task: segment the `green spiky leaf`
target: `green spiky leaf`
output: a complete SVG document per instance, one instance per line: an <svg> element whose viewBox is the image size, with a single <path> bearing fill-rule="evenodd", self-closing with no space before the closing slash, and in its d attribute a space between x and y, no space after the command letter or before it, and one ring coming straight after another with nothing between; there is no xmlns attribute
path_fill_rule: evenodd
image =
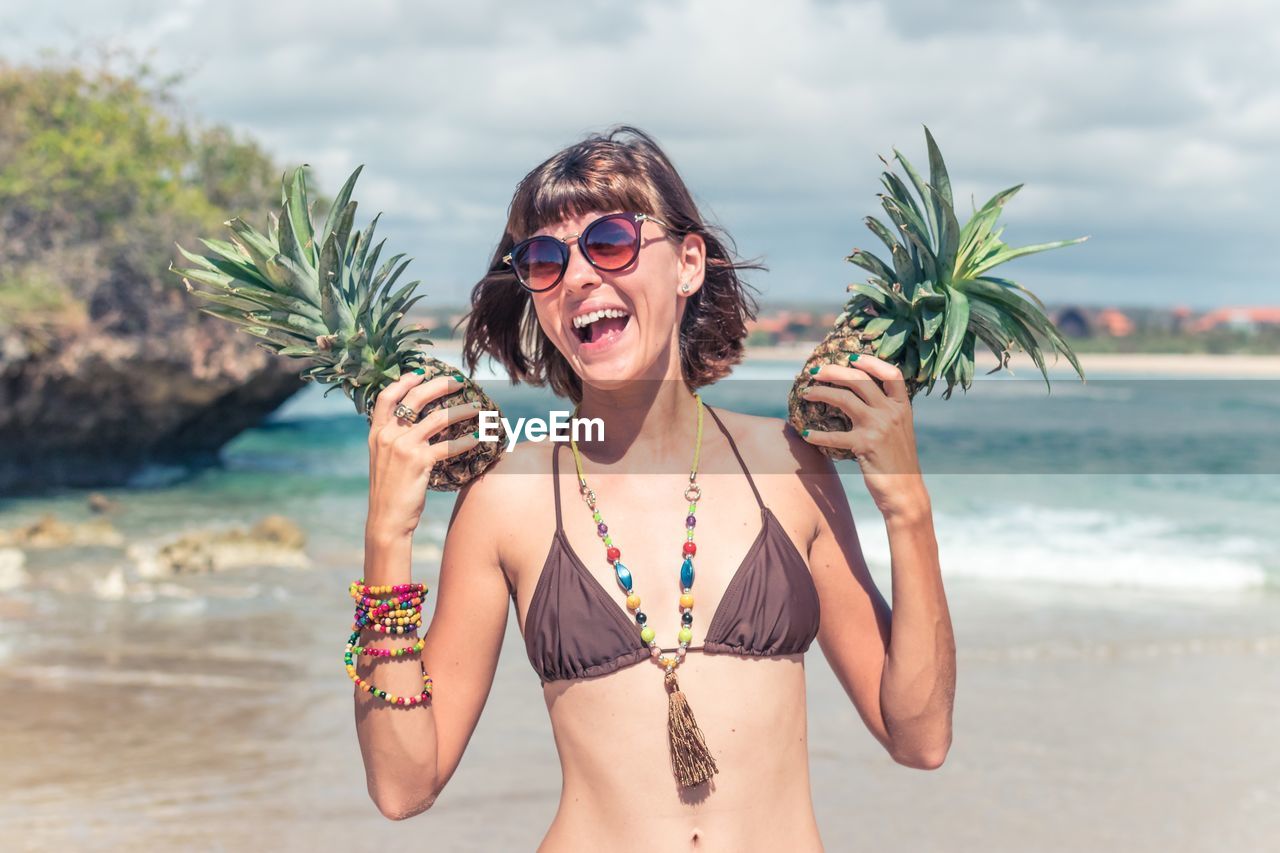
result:
<svg viewBox="0 0 1280 853"><path fill-rule="evenodd" d="M950 286L944 286L943 291L947 298L947 303L942 328L941 351L937 360L938 370L946 370L960 351L965 333L968 329L970 313L969 300L963 292Z"/></svg>

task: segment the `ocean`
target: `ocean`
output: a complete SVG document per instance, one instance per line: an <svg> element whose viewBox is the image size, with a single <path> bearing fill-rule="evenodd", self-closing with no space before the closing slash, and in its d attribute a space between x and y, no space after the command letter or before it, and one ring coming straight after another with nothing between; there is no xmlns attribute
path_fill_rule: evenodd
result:
<svg viewBox="0 0 1280 853"><path fill-rule="evenodd" d="M1261 379L1178 378L1114 373L1091 377L1084 385L1061 369L1052 372L1052 392L1037 376L980 377L971 391L941 400L942 386L915 399L917 442L940 536L945 536L947 577L1077 586L1202 591L1280 588L1280 557L1275 520L1280 503L1280 381ZM244 433L225 448L222 467L198 472L155 468L139 473L132 488L100 490L128 502L131 511L119 523L129 536L159 536L212 522L249 523L267 512L283 512L306 527L318 552L359 548L367 504L367 428L343 395L309 385L258 428ZM708 404L758 415L786 417L786 394L797 367L789 361L753 361L702 393ZM490 369L475 376L511 420L573 408L544 389L512 386ZM72 520L88 518L81 492L0 504L0 527L51 512ZM873 525L879 520L853 461L837 463L856 519ZM431 492L418 539L440 544L455 495ZM884 563L888 552L868 552L868 561Z"/></svg>

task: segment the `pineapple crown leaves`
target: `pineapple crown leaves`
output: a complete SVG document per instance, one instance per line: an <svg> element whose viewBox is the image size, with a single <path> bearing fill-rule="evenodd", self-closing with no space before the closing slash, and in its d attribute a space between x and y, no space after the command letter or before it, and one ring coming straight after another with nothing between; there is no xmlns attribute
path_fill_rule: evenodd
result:
<svg viewBox="0 0 1280 853"><path fill-rule="evenodd" d="M929 394L939 377L947 379L946 398L957 383L967 390L972 378L975 343L980 340L998 357L995 371L1006 367L1014 345L1028 352L1049 385L1040 339L1063 353L1083 380L1084 375L1076 356L1048 317L1044 303L1021 284L990 274L996 266L1023 256L1083 242L1087 237L1015 248L1006 245L995 225L1005 203L1022 188L1020 184L997 193L961 227L956 216L950 178L940 151L928 127L924 127L930 174L927 182L904 155L894 147L894 161L906 175L905 181L893 172L894 165L880 156L886 168L880 179L885 191L877 195L892 227L870 215L865 224L889 249L889 263L866 250L856 249L845 259L872 274L867 282L848 285L851 296L835 325L851 327L862 341L873 341L876 356L898 363L909 382L926 387Z"/></svg>
<svg viewBox="0 0 1280 853"><path fill-rule="evenodd" d="M188 291L206 303L200 311L228 320L264 342L258 346L278 354L314 360L302 374L305 379L329 383L341 388L366 412L378 390L408 368L418 366L426 356L419 348L432 345L422 326L401 328L402 321L422 295L413 296L419 280L396 286L409 262L401 253L379 264L385 241L373 242L380 213L361 231L353 230L357 203L350 198L363 165L353 171L335 198L317 232L307 194L304 165L282 177L280 212L270 213L266 235L237 217L225 223L231 232L230 242L202 238L208 256L176 248L193 266L169 269L181 276Z"/></svg>

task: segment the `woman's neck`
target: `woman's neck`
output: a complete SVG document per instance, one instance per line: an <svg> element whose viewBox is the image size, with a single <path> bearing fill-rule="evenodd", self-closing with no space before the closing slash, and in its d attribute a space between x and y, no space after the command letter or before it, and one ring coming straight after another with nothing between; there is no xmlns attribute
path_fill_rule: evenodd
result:
<svg viewBox="0 0 1280 853"><path fill-rule="evenodd" d="M625 463L619 467L629 471L666 472L687 470L692 461L697 432L698 406L693 394L681 380L644 380L628 383L625 388L601 390L586 386L577 417L582 418L599 418L605 426L603 440L579 442L579 453L597 464L611 466L625 458Z"/></svg>

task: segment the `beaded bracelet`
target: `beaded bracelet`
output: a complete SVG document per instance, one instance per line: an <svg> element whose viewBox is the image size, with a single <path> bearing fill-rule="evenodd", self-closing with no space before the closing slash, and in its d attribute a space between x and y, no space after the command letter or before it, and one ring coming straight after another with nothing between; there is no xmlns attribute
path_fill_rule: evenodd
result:
<svg viewBox="0 0 1280 853"><path fill-rule="evenodd" d="M379 632L397 634L407 633L408 628L421 625L420 609L427 587L422 584L404 584L385 586L365 586L361 579L350 584L349 593L356 601L355 626L368 627ZM391 594L393 598L381 599L375 596Z"/></svg>
<svg viewBox="0 0 1280 853"><path fill-rule="evenodd" d="M350 586L351 595L356 596L398 595L424 593L428 590L425 585L417 583L392 585L388 586L366 586L363 582L363 578L352 582Z"/></svg>
<svg viewBox="0 0 1280 853"><path fill-rule="evenodd" d="M386 626L406 625L421 622L420 612L414 611L408 616L371 615L364 611L357 610L356 622L363 625L375 623Z"/></svg>
<svg viewBox="0 0 1280 853"><path fill-rule="evenodd" d="M375 595L422 591L426 590L425 585L420 583L411 583L391 585L381 585L369 586L364 584L363 578L352 581L351 588L363 594Z"/></svg>
<svg viewBox="0 0 1280 853"><path fill-rule="evenodd" d="M362 597L356 597L356 606L366 610L375 610L380 611L408 607L418 607L423 601L423 597L416 595L406 595L386 599L381 599Z"/></svg>
<svg viewBox="0 0 1280 853"><path fill-rule="evenodd" d="M421 616L419 612L415 612L412 616L406 618L385 616L374 617L369 615L364 611L357 609L353 623L358 627L367 627L373 630L396 633L402 633L421 625Z"/></svg>
<svg viewBox="0 0 1280 853"><path fill-rule="evenodd" d="M357 686L392 705L403 706L412 706L424 703L431 697L433 687L432 678L426 673L425 663L421 661L424 682L423 693L410 697L394 696L362 679L358 674L354 664L354 655L367 652L356 645L359 635L358 629L349 637L344 655L345 668L349 676ZM391 652L393 657L409 651L410 650L369 650L376 651ZM420 640L413 648L419 652L422 647L422 641Z"/></svg>
<svg viewBox="0 0 1280 853"><path fill-rule="evenodd" d="M367 620L357 619L354 623L354 627L363 628L383 633L394 634L403 634L411 632L421 627L421 618L402 624L397 624L387 625L379 623L371 623Z"/></svg>
<svg viewBox="0 0 1280 853"><path fill-rule="evenodd" d="M414 646L397 649L373 648L357 645L352 647L353 655L377 658L384 657L392 658L409 655L421 652L424 648L425 642L423 638L419 638Z"/></svg>
<svg viewBox="0 0 1280 853"><path fill-rule="evenodd" d="M415 633L421 622L421 608L427 589L423 584L405 584L378 586L366 586L361 578L350 585L349 593L356 602L353 632L348 640L344 654L344 666L349 676L357 686L392 705L412 706L424 703L432 694L432 678L426 673L425 662L421 661L424 683L423 692L417 696L402 697L389 694L359 677L354 664L355 656L395 658L420 653L424 647L424 640L419 638L413 646L400 649L372 649L358 645L360 630L366 629L388 634L400 635ZM391 598L378 598L387 595Z"/></svg>
<svg viewBox="0 0 1280 853"><path fill-rule="evenodd" d="M420 610L416 608L381 612L366 612L361 615L371 622L376 620L383 624L394 624L390 620L410 620L420 615Z"/></svg>

